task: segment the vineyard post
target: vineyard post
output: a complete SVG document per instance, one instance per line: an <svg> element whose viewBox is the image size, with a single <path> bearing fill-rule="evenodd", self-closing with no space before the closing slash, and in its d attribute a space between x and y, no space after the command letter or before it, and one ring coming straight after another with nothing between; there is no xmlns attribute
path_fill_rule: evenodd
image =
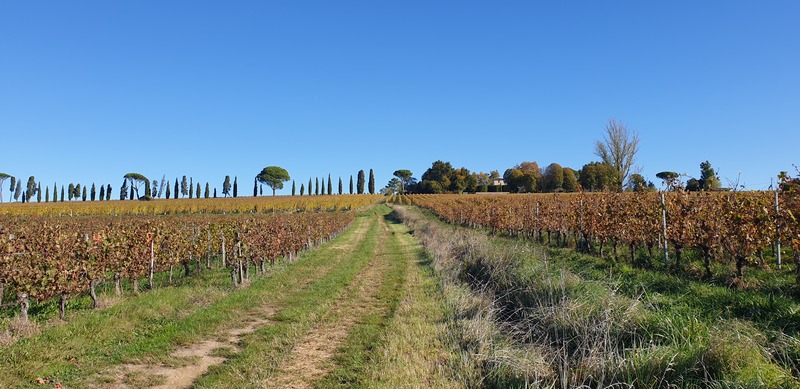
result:
<svg viewBox="0 0 800 389"><path fill-rule="evenodd" d="M223 232L221 242L221 263L223 270L226 266L226 259L225 240L225 236Z"/></svg>
<svg viewBox="0 0 800 389"><path fill-rule="evenodd" d="M151 240L150 245L150 254L149 273L148 275L149 289L154 289L153 281L154 275L154 240Z"/></svg>
<svg viewBox="0 0 800 389"><path fill-rule="evenodd" d="M781 254L780 227L778 224L776 227L776 254L777 266L780 271L782 267ZM776 220L779 214L779 201L778 190L775 193L775 204Z"/></svg>
<svg viewBox="0 0 800 389"><path fill-rule="evenodd" d="M580 206L580 221L579 230L581 237L581 241L579 245L580 246L580 250L584 250L585 242L583 230L583 200L581 199L579 204Z"/></svg>
<svg viewBox="0 0 800 389"><path fill-rule="evenodd" d="M662 218L662 230L664 241L663 240L664 259L664 263L666 267L668 264L668 244L667 235L666 214L666 210L664 193L662 191L660 198L661 202Z"/></svg>

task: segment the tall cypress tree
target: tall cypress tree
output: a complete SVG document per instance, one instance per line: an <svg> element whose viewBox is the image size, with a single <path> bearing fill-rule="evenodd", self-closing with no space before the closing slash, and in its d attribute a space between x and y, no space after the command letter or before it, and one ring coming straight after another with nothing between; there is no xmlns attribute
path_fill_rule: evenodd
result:
<svg viewBox="0 0 800 389"><path fill-rule="evenodd" d="M223 184L222 188L222 192L225 197L227 197L230 195L231 187L230 176L226 174Z"/></svg>
<svg viewBox="0 0 800 389"><path fill-rule="evenodd" d="M129 194L130 200L135 200L135 189L133 185L130 188L130 196Z"/></svg>
<svg viewBox="0 0 800 389"><path fill-rule="evenodd" d="M171 190L169 182L167 182L166 187L165 193L165 197L166 199L170 199L171 194Z"/></svg>
<svg viewBox="0 0 800 389"><path fill-rule="evenodd" d="M49 202L50 200L50 194L49 187L46 187L46 190L44 198L45 198L45 202Z"/></svg>
<svg viewBox="0 0 800 389"><path fill-rule="evenodd" d="M127 196L128 187L127 184L128 180L124 178L123 183L123 184L120 190L120 200L126 200Z"/></svg>
<svg viewBox="0 0 800 389"><path fill-rule="evenodd" d="M181 182L180 194L184 197L188 196L189 190L189 186L188 181L186 176L184 175Z"/></svg>
<svg viewBox="0 0 800 389"><path fill-rule="evenodd" d="M333 194L331 177L329 173L328 177L327 190L328 195L332 195Z"/></svg>
<svg viewBox="0 0 800 389"><path fill-rule="evenodd" d="M304 184L301 184L300 191L300 196L303 196L305 191L305 187Z"/></svg>
<svg viewBox="0 0 800 389"><path fill-rule="evenodd" d="M88 196L87 195L87 188L84 186L82 190L82 201L86 201Z"/></svg>
<svg viewBox="0 0 800 389"><path fill-rule="evenodd" d="M370 194L375 194L375 179L373 169L370 169L369 174L368 188Z"/></svg>
<svg viewBox="0 0 800 389"><path fill-rule="evenodd" d="M353 177L351 174L349 184L349 194L353 194L354 192L354 188Z"/></svg>
<svg viewBox="0 0 800 389"><path fill-rule="evenodd" d="M106 190L106 201L110 201L110 199L112 195L112 188L110 184L108 184Z"/></svg>
<svg viewBox="0 0 800 389"><path fill-rule="evenodd" d="M103 201L105 197L105 186L102 185L100 186L99 201Z"/></svg>
<svg viewBox="0 0 800 389"><path fill-rule="evenodd" d="M321 195L325 195L325 185L324 178L323 178L319 181L321 182L320 189L320 193Z"/></svg>
<svg viewBox="0 0 800 389"><path fill-rule="evenodd" d="M357 178L357 193L360 194L364 194L365 180L365 173L363 170L359 170Z"/></svg>
<svg viewBox="0 0 800 389"><path fill-rule="evenodd" d="M258 195L258 182L257 178L254 178L254 184L253 197L257 197Z"/></svg>
<svg viewBox="0 0 800 389"><path fill-rule="evenodd" d="M173 192L174 199L178 199L179 195L179 183L177 177L174 185L174 194Z"/></svg>
<svg viewBox="0 0 800 389"><path fill-rule="evenodd" d="M319 179L318 176L315 180L315 195L319 195Z"/></svg>
<svg viewBox="0 0 800 389"><path fill-rule="evenodd" d="M342 179L343 178L339 177L338 188L338 194L341 195L343 194L343 184Z"/></svg>
<svg viewBox="0 0 800 389"><path fill-rule="evenodd" d="M312 195L313 193L313 189L312 180L313 179L309 178L308 187L308 195Z"/></svg>
<svg viewBox="0 0 800 389"><path fill-rule="evenodd" d="M61 202L64 202L65 198L65 190L63 185L62 184L60 199Z"/></svg>
<svg viewBox="0 0 800 389"><path fill-rule="evenodd" d="M73 199L75 191L75 185L72 183L70 183L68 187L68 200L71 201Z"/></svg>
<svg viewBox="0 0 800 389"><path fill-rule="evenodd" d="M235 199L238 195L238 179L239 178L235 177L233 187L233 196Z"/></svg>
<svg viewBox="0 0 800 389"><path fill-rule="evenodd" d="M90 195L91 201L95 201L96 199L96 187L94 183L92 183L91 191Z"/></svg>
<svg viewBox="0 0 800 389"><path fill-rule="evenodd" d="M58 191L57 186L54 182L53 195L52 200L54 203L57 202L57 197Z"/></svg>
<svg viewBox="0 0 800 389"><path fill-rule="evenodd" d="M37 202L40 203L42 198L41 188L40 181L37 185L36 190Z"/></svg>
<svg viewBox="0 0 800 389"><path fill-rule="evenodd" d="M217 198L217 188L214 188L213 194L213 198Z"/></svg>
<svg viewBox="0 0 800 389"><path fill-rule="evenodd" d="M193 178L190 177L189 180L189 185L188 192L189 190L188 196L189 194L189 199L192 199L194 194L194 191Z"/></svg>
<svg viewBox="0 0 800 389"><path fill-rule="evenodd" d="M210 186L209 182L207 182L205 188L204 194L204 198L210 198Z"/></svg>
<svg viewBox="0 0 800 389"><path fill-rule="evenodd" d="M294 196L296 195L296 185L294 180L292 180L292 192L291 190L292 196Z"/></svg>
<svg viewBox="0 0 800 389"><path fill-rule="evenodd" d="M201 186L199 182L196 185L196 198L198 198L199 199L201 195Z"/></svg>

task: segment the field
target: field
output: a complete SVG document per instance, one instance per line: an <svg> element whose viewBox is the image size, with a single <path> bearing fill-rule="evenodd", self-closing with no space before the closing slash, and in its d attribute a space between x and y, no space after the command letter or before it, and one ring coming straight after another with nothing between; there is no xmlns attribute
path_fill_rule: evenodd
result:
<svg viewBox="0 0 800 389"><path fill-rule="evenodd" d="M669 196L663 205L670 223L663 225L659 197L615 195L425 196L335 196L300 198L128 202L0 208L0 280L4 296L0 311L0 387L116 388L121 387L668 387L794 387L800 385L800 296L790 215L794 200L781 198L777 212L769 195L749 192L733 199ZM724 215L723 209L741 216L736 222L681 213L689 210ZM699 220L714 224L715 237L703 242ZM777 265L776 241L782 241L783 265Z"/></svg>

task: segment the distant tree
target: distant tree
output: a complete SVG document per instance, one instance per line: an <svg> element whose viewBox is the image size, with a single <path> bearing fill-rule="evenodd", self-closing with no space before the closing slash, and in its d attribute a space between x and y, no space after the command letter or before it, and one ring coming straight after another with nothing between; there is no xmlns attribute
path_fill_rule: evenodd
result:
<svg viewBox="0 0 800 389"><path fill-rule="evenodd" d="M540 183L541 183L540 187L542 192L556 192L563 191L564 175L564 170L560 164L552 163L546 167L542 175Z"/></svg>
<svg viewBox="0 0 800 389"><path fill-rule="evenodd" d="M351 194L351 196L354 192L354 186L353 177L351 174L349 182L349 194Z"/></svg>
<svg viewBox="0 0 800 389"><path fill-rule="evenodd" d="M680 180L680 174L676 172L667 171L663 171L656 174L656 178L662 179L664 185L667 191L675 191L683 189L683 184Z"/></svg>
<svg viewBox="0 0 800 389"><path fill-rule="evenodd" d="M314 187L315 191L315 195L319 195L320 189L319 180L318 176L316 179L315 177L315 183Z"/></svg>
<svg viewBox="0 0 800 389"><path fill-rule="evenodd" d="M99 200L102 201L104 200L105 196L105 186L103 185L100 186Z"/></svg>
<svg viewBox="0 0 800 389"><path fill-rule="evenodd" d="M375 179L373 169L370 169L369 174L368 185L368 189L370 194L375 194Z"/></svg>
<svg viewBox="0 0 800 389"><path fill-rule="evenodd" d="M171 183L167 182L165 192L165 197L166 199L170 199L171 195L171 189L170 184Z"/></svg>
<svg viewBox="0 0 800 389"><path fill-rule="evenodd" d="M392 174L399 179L401 184L399 189L399 193L405 193L405 186L409 184L413 174L411 170L405 169L400 169L402 170L397 170Z"/></svg>
<svg viewBox="0 0 800 389"><path fill-rule="evenodd" d="M191 176L189 179L189 189L188 187L189 193L189 199L192 199L194 196L194 188L193 179Z"/></svg>
<svg viewBox="0 0 800 389"><path fill-rule="evenodd" d="M260 183L261 182L272 188L272 195L275 196L275 190L279 189L283 189L283 183L290 180L289 173L283 168L279 166L266 166L256 177Z"/></svg>
<svg viewBox="0 0 800 389"><path fill-rule="evenodd" d="M324 177L320 179L320 184L321 182L320 189L320 193L321 195L325 195L326 194L326 190L325 181Z"/></svg>
<svg viewBox="0 0 800 389"><path fill-rule="evenodd" d="M630 177L627 184L627 189L631 191L638 192L642 192L651 191L655 189L655 187L653 183L646 180L642 175L637 173L633 173Z"/></svg>
<svg viewBox="0 0 800 389"><path fill-rule="evenodd" d="M449 190L452 184L451 180L454 174L455 170L450 163L437 160L423 173L418 187L420 192L425 193L443 193Z"/></svg>
<svg viewBox="0 0 800 389"><path fill-rule="evenodd" d="M53 193L52 201L55 202L53 203L57 202L57 198L58 190L57 186L54 182Z"/></svg>
<svg viewBox="0 0 800 389"><path fill-rule="evenodd" d="M210 198L211 193L210 192L210 184L211 183L207 182L205 187L204 194L204 198Z"/></svg>
<svg viewBox="0 0 800 389"><path fill-rule="evenodd" d="M564 175L563 188L565 192L574 192L578 191L579 185L578 187L578 182L575 171L570 168L564 168L563 171Z"/></svg>
<svg viewBox="0 0 800 389"><path fill-rule="evenodd" d="M327 189L327 193L328 195L332 195L333 194L332 183L330 173L328 176Z"/></svg>
<svg viewBox="0 0 800 389"><path fill-rule="evenodd" d="M50 200L50 192L49 187L46 187L45 192L45 197L44 195L45 202L49 202Z"/></svg>
<svg viewBox="0 0 800 389"><path fill-rule="evenodd" d="M152 180L150 187L150 197L154 198L158 198L160 193L159 192L158 180Z"/></svg>
<svg viewBox="0 0 800 389"><path fill-rule="evenodd" d="M16 186L17 181L16 177L12 176L10 178L10 182L9 189L11 198L13 199L14 196L13 196ZM0 191L2 191L2 187L0 185Z"/></svg>
<svg viewBox="0 0 800 389"><path fill-rule="evenodd" d="M15 201L19 201L22 191L21 180L16 180L16 187L14 192L13 197Z"/></svg>
<svg viewBox="0 0 800 389"><path fill-rule="evenodd" d="M256 176L254 179L254 186L253 193L253 197L257 197L258 195L258 179Z"/></svg>
<svg viewBox="0 0 800 389"><path fill-rule="evenodd" d="M26 197L25 198L26 202L30 202L30 198L37 193L37 184L35 180L34 176L30 176L27 183Z"/></svg>
<svg viewBox="0 0 800 389"><path fill-rule="evenodd" d="M64 202L65 200L65 189L63 185L62 185L60 197L60 202Z"/></svg>
<svg viewBox="0 0 800 389"><path fill-rule="evenodd" d="M73 197L76 201L81 197L81 190L82 188L80 184L76 184L74 188L74 192Z"/></svg>
<svg viewBox="0 0 800 389"><path fill-rule="evenodd" d="M97 195L96 191L96 187L94 183L92 183L92 185L90 195L91 201L95 201L96 199L96 195Z"/></svg>
<svg viewBox="0 0 800 389"><path fill-rule="evenodd" d="M42 198L41 187L40 181L39 183L37 183L36 189L37 203L40 203Z"/></svg>
<svg viewBox="0 0 800 389"><path fill-rule="evenodd" d="M402 182L399 178L395 177L393 177L388 183L384 189L383 188L383 192L386 194L401 193L403 187Z"/></svg>
<svg viewBox="0 0 800 389"><path fill-rule="evenodd" d="M313 189L312 180L313 179L309 178L308 187L308 194L309 196L313 194Z"/></svg>
<svg viewBox="0 0 800 389"><path fill-rule="evenodd" d="M296 185L295 180L292 180L292 184L291 195L294 196L296 195Z"/></svg>
<svg viewBox="0 0 800 389"><path fill-rule="evenodd" d="M120 200L125 200L127 199L128 187L128 180L126 179L124 179L120 191ZM71 196L70 194L70 198L71 200Z"/></svg>
<svg viewBox="0 0 800 389"><path fill-rule="evenodd" d="M505 183L508 187L510 192L529 193L536 192L541 178L541 170L536 162L522 162L514 167L507 169L504 173L503 178Z"/></svg>
<svg viewBox="0 0 800 389"><path fill-rule="evenodd" d="M213 198L217 198L217 188L214 188L213 193Z"/></svg>
<svg viewBox="0 0 800 389"><path fill-rule="evenodd" d="M722 186L720 180L715 171L711 166L710 161L706 161L700 164L701 171L701 175L699 181L701 188L705 190L711 190L718 189Z"/></svg>
<svg viewBox="0 0 800 389"><path fill-rule="evenodd" d="M222 192L225 197L229 196L231 191L231 187L230 176L226 174L223 184L222 188Z"/></svg>
<svg viewBox="0 0 800 389"><path fill-rule="evenodd" d="M139 187L144 184L146 192L145 195L149 195L149 180L143 175L139 173L132 172L124 175L124 178L128 180L131 188L135 193L135 198L139 198ZM132 195L130 199L135 199Z"/></svg>
<svg viewBox="0 0 800 389"><path fill-rule="evenodd" d="M145 189L145 193L144 196L149 198L153 198L154 196L152 195L153 191L152 191L155 187L151 185L150 181L146 179L144 182Z"/></svg>
<svg viewBox="0 0 800 389"><path fill-rule="evenodd" d="M238 177L236 177L234 178L233 191L233 196L235 199L238 195Z"/></svg>
<svg viewBox="0 0 800 389"><path fill-rule="evenodd" d="M305 187L304 184L301 184L300 191L300 196L303 196L305 191Z"/></svg>
<svg viewBox="0 0 800 389"><path fill-rule="evenodd" d="M11 187L13 188L14 181L13 183L14 178L11 176L5 173L0 173L0 203L4 202L3 201L3 184L6 179L10 178L12 179L12 183Z"/></svg>
<svg viewBox="0 0 800 389"><path fill-rule="evenodd" d="M189 193L189 184L186 176L184 175L182 179L181 184L180 192L181 196L186 197Z"/></svg>
<svg viewBox="0 0 800 389"><path fill-rule="evenodd" d="M613 183L616 191L622 191L623 185L627 180L631 169L635 162L636 155L638 151L639 139L637 132L628 128L625 124L610 118L605 127L605 133L602 141L596 141L595 146L595 155L601 158L602 162L612 167L615 173L615 182Z"/></svg>
<svg viewBox="0 0 800 389"><path fill-rule="evenodd" d="M82 189L82 194L81 198L84 203L87 199L88 198L87 193L87 188L84 186Z"/></svg>
<svg viewBox="0 0 800 389"><path fill-rule="evenodd" d="M196 185L196 192L195 190L196 198L198 198L199 200L201 193L201 186L199 182Z"/></svg>
<svg viewBox="0 0 800 389"><path fill-rule="evenodd" d="M591 163L584 165L579 174L579 182L583 190L589 192L607 191L616 190L617 173L610 165L600 162L591 162Z"/></svg>
<svg viewBox="0 0 800 389"><path fill-rule="evenodd" d="M72 201L74 197L75 193L75 185L71 183L70 183L68 187L68 197L69 201Z"/></svg>
<svg viewBox="0 0 800 389"><path fill-rule="evenodd" d="M357 177L357 194L364 194L365 180L365 174L364 170L359 170Z"/></svg>
<svg viewBox="0 0 800 389"><path fill-rule="evenodd" d="M685 189L688 191L699 191L703 188L699 180L695 178L689 178L691 179L687 180Z"/></svg>
<svg viewBox="0 0 800 389"><path fill-rule="evenodd" d="M130 200L134 200L135 198L134 188L132 187L130 187L130 191L129 198Z"/></svg>
<svg viewBox="0 0 800 389"><path fill-rule="evenodd" d="M338 194L341 195L343 194L343 182L341 177L339 177L338 186Z"/></svg>
<svg viewBox="0 0 800 389"><path fill-rule="evenodd" d="M112 188L110 184L108 184L106 190L106 201L110 201L112 194ZM62 196L62 202L63 200L63 194ZM63 191L63 186L62 189Z"/></svg>

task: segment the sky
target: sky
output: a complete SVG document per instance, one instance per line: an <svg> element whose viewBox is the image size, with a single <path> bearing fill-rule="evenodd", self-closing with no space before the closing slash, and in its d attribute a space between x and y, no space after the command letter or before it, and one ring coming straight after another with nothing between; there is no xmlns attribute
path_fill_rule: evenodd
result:
<svg viewBox="0 0 800 389"><path fill-rule="evenodd" d="M609 118L621 121L640 135L640 147L636 163L640 172L658 185L657 172L668 170L699 177L699 163L709 160L725 185L737 180L748 189L766 189L779 172L800 162L800 1L565 1L555 2L519 1L20 1L0 0L0 170L24 180L33 175L44 186L79 184L111 184L116 198L124 173L137 172L154 179L188 176L220 190L225 175L239 177L239 194L251 194L253 177L265 166L284 166L299 186L311 177L343 178L345 189L359 170L375 169L376 187L383 187L398 169L410 169L417 178L438 159L475 171L505 170L523 161L537 161L542 168L553 162L576 169L596 159L593 148ZM277 194L290 194L290 183Z"/></svg>

